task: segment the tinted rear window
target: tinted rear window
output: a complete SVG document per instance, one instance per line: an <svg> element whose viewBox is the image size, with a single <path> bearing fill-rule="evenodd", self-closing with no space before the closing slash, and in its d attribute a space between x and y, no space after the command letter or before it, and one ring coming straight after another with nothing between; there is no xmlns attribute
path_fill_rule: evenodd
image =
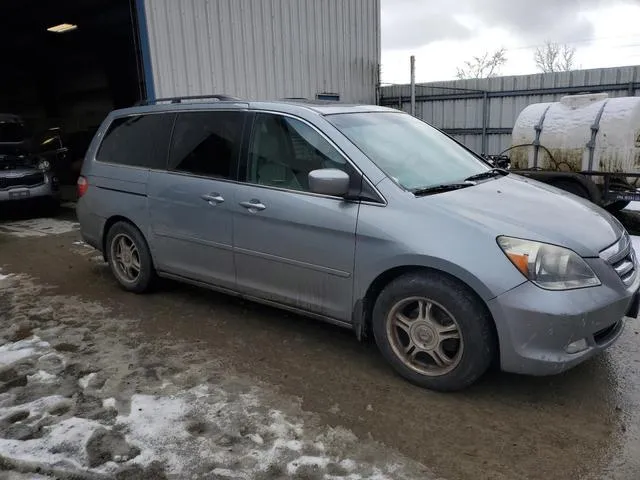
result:
<svg viewBox="0 0 640 480"><path fill-rule="evenodd" d="M177 171L218 178L235 178L234 166L239 154L243 125L245 117L245 112L217 111L198 112L180 113L177 118L173 134L173 140L168 169Z"/></svg>
<svg viewBox="0 0 640 480"><path fill-rule="evenodd" d="M97 161L155 169L165 169L171 132L175 115L170 113L141 115L119 118L113 121L108 130L97 154Z"/></svg>

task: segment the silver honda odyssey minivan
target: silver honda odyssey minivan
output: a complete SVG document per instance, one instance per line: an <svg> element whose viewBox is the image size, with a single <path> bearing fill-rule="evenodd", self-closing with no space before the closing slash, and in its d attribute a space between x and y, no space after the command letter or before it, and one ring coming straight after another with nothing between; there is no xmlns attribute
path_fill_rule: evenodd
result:
<svg viewBox="0 0 640 480"><path fill-rule="evenodd" d="M84 240L102 252L120 286L132 292L147 292L158 277L180 280L315 317L354 330L359 338L372 335L384 357L398 373L415 384L437 390L457 390L473 384L495 362L505 371L536 375L559 374L614 344L624 328L624 316L637 316L640 274L629 236L620 223L600 208L571 194L493 167L444 134L410 115L386 107L286 102L247 102L219 97L199 102L174 100L114 111L107 117L90 145L79 181L77 211Z"/></svg>

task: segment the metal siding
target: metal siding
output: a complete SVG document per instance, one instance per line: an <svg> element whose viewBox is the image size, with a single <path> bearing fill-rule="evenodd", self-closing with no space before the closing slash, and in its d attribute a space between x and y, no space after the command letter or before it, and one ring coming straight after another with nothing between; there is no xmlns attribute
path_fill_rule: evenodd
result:
<svg viewBox="0 0 640 480"><path fill-rule="evenodd" d="M629 96L629 83L635 84L634 96L640 96L640 66L624 67L517 76L437 82L417 85L416 92L417 96L430 96L428 100L417 100L416 115L436 127L446 129L482 129L483 98L449 98L453 96L466 93L481 97L482 92L465 92L458 89L486 90L490 92L521 92L523 94L489 97L488 128L513 128L518 115L527 106L533 103L557 101L566 94L536 92L537 89L556 88L595 87L603 85L616 85L616 89L606 92L612 97ZM402 99L402 110L409 111L410 93L410 85L394 85L381 87L381 103L398 109ZM500 154L511 145L511 134L489 132L487 136L487 154ZM480 153L482 144L482 134L466 134L452 135L476 152ZM449 96L446 100L437 98L445 95Z"/></svg>
<svg viewBox="0 0 640 480"><path fill-rule="evenodd" d="M248 99L270 99L288 97L314 98L319 93L338 93L344 101L375 103L380 54L380 0L144 0L147 16L151 68L157 97L224 93Z"/></svg>

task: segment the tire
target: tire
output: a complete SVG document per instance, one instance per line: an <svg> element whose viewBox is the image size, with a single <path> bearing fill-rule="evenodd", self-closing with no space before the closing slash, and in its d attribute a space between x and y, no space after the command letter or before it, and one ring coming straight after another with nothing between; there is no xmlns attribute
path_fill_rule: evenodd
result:
<svg viewBox="0 0 640 480"><path fill-rule="evenodd" d="M611 213L617 213L624 209L625 208L630 204L630 201L619 200L621 201L616 201L606 206L605 209Z"/></svg>
<svg viewBox="0 0 640 480"><path fill-rule="evenodd" d="M156 283L157 277L148 245L142 234L136 227L129 223L120 221L111 226L107 233L105 247L105 251L110 268L114 276L123 289L135 293L142 293L150 291ZM125 246L129 248L127 255Z"/></svg>
<svg viewBox="0 0 640 480"><path fill-rule="evenodd" d="M577 181L567 180L560 180L552 183L551 185L557 188L564 190L577 196L588 200L592 201L591 195L587 189Z"/></svg>
<svg viewBox="0 0 640 480"><path fill-rule="evenodd" d="M400 375L418 386L439 391L454 391L464 389L478 380L489 368L497 353L497 341L491 317L486 307L467 287L448 276L434 272L420 272L400 276L384 288L376 300L373 311L372 324L375 340L383 356ZM405 348L413 344L413 360L408 359ZM410 319L409 327L399 324ZM454 327L457 327L458 340L455 337ZM424 307L419 307L421 301L415 299L422 299ZM397 318L404 318L401 323ZM422 315L419 310L427 313ZM394 313L401 313L400 317Z"/></svg>

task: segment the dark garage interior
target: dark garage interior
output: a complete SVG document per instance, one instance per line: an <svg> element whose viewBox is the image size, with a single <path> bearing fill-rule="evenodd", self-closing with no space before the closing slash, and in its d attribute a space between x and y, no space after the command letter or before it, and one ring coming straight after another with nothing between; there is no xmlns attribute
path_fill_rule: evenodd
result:
<svg viewBox="0 0 640 480"><path fill-rule="evenodd" d="M0 3L0 92L0 114L13 114L23 117L30 143L35 149L43 143L57 146L52 161L63 183L74 183L82 157L96 128L110 110L131 105L145 96L138 32L135 0L69 0L54 2L47 0L19 0Z"/></svg>

